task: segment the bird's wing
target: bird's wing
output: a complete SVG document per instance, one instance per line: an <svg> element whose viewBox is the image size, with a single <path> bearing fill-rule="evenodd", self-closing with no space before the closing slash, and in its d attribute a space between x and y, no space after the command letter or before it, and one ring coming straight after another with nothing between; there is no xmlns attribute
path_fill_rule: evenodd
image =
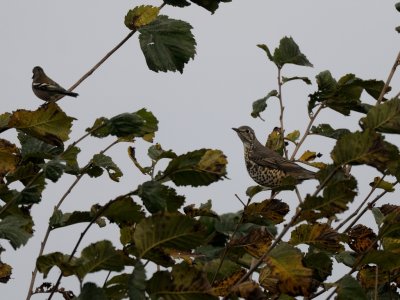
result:
<svg viewBox="0 0 400 300"><path fill-rule="evenodd" d="M58 93L65 93L66 91L66 90L57 84L45 83L33 83L32 85L35 89L49 92Z"/></svg>
<svg viewBox="0 0 400 300"><path fill-rule="evenodd" d="M314 172L308 170L298 165L294 162L284 158L274 151L265 147L261 145L256 145L255 151L252 151L251 157L252 161L262 166L275 169L279 169L283 171L288 175L296 177L300 175L306 177L310 176L311 177L313 176Z"/></svg>

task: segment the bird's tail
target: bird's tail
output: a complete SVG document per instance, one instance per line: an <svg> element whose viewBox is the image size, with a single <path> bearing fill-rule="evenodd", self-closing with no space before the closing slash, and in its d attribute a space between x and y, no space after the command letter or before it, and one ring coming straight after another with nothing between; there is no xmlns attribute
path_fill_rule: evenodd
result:
<svg viewBox="0 0 400 300"><path fill-rule="evenodd" d="M73 92L67 91L66 90L64 94L63 92L63 94L73 97L76 97L80 94Z"/></svg>

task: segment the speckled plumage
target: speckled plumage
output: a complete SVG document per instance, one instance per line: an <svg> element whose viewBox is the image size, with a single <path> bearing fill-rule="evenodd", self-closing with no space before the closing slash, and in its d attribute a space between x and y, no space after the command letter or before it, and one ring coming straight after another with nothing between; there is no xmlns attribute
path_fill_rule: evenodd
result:
<svg viewBox="0 0 400 300"><path fill-rule="evenodd" d="M244 146L244 156L247 170L250 176L254 181L263 186L273 188L279 186L284 178L288 176L292 177L299 182L309 179L315 178L315 173L304 168L291 161L284 158L274 151L264 146L258 141L252 128L246 126L242 126L238 128L232 128L235 130L242 141Z"/></svg>

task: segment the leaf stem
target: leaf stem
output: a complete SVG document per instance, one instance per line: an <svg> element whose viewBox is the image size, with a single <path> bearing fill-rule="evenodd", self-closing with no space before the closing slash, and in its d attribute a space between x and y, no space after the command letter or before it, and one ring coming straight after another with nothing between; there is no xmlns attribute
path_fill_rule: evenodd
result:
<svg viewBox="0 0 400 300"><path fill-rule="evenodd" d="M372 186L370 191L365 198L360 204L353 212L353 213L348 216L345 220L338 225L335 229L337 231L342 227L355 216L356 216L361 209L371 196L381 182L384 178L385 176L381 177L378 182ZM352 226L350 226L343 232L347 232Z"/></svg>
<svg viewBox="0 0 400 300"><path fill-rule="evenodd" d="M284 136L285 132L284 127L284 111L285 107L283 106L282 89L282 85L281 71L281 67L278 67L278 73L277 77L278 83L278 96L280 108L280 114L279 118L280 124L280 130L282 137L283 142L283 146L285 158L288 158L288 153L284 140Z"/></svg>
<svg viewBox="0 0 400 300"><path fill-rule="evenodd" d="M299 149L303 143L310 133L311 126L312 126L317 117L320 112L325 106L321 104L316 111L310 118L310 120L300 141L297 143L295 148L290 158L290 160L293 160L295 157Z"/></svg>

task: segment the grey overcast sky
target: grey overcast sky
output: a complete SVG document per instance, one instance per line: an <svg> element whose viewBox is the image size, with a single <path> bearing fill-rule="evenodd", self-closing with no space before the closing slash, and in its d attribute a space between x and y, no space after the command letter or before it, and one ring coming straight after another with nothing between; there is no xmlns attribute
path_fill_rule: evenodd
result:
<svg viewBox="0 0 400 300"><path fill-rule="evenodd" d="M344 0L328 1L318 0L276 1L256 0L246 1L234 0L230 3L223 3L214 15L195 5L184 9L165 7L161 13L188 22L194 27L193 32L197 41L197 56L186 67L183 73L155 73L148 70L136 36L129 41L76 90L81 95L76 99L63 99L59 104L67 114L76 118L70 137L75 140L100 116L110 117L123 112L132 112L144 107L153 112L161 123L155 140L165 148L181 153L204 147L221 149L229 157L228 180L197 189L179 188L179 192L187 196L187 204L213 200L213 208L220 213L237 211L242 207L234 197L235 193L244 198L246 188L253 184L244 167L241 143L231 128L245 124L252 125L261 141L279 123L277 102L272 100L263 115L265 122L250 116L252 102L276 88L276 69L256 45L263 43L274 49L283 36L292 36L308 59L314 64L314 68L289 66L283 69L284 76L308 76L314 81L315 75L328 68L336 78L351 72L364 79L386 79L399 49L399 37L394 28L400 24L400 14L393 8L396 1L380 0ZM75 82L121 40L129 32L122 23L128 10L139 4L160 5L159 1L115 1L93 0L80 1L22 0L4 1L0 3L0 32L1 42L0 71L2 112L24 109L35 109L44 102L35 97L31 90L31 74L33 66L40 65L54 79L67 88ZM8 250L0 258L13 266L12 280L0 286L1 299L24 299L41 240L53 207L74 179L68 175L55 184L49 183L41 203L32 209L36 223L34 236L26 246L14 252L5 240L0 244ZM122 169L125 175L118 185L104 176L98 179L84 180L75 188L62 207L63 211L88 209L93 203L104 203L115 196L131 190L145 180L127 158L127 144L119 144L108 153ZM303 133L308 120L306 111L307 95L316 89L298 82L286 85L284 91L286 132L298 129ZM57 251L70 252L81 231L81 225L55 232L50 237L46 252ZM82 165L111 141L89 139L80 145L82 152L79 159ZM342 127L357 129L359 114L347 119L336 113L322 113L317 123L332 121ZM311 137L301 150L316 150L323 154L322 161L330 161L329 153L333 143L324 139ZM118 229L113 227L107 231L94 229L82 246L103 238L111 239L118 246ZM377 173L370 168L355 168L356 177L362 173L365 181L360 190L360 198L366 195L367 185ZM143 163L148 162L145 155L149 144L140 140L136 146ZM297 202L292 195L284 193L280 196L294 208ZM304 183L300 188L302 195L314 187L316 183ZM14 131L4 133L1 137L16 142ZM63 280L63 286L77 288L76 280ZM399 89L399 76L395 75L392 85L396 94ZM54 280L59 270L53 269L48 280ZM384 201L394 201L395 194ZM39 295L31 299L46 299ZM43 281L39 276L37 285Z"/></svg>

